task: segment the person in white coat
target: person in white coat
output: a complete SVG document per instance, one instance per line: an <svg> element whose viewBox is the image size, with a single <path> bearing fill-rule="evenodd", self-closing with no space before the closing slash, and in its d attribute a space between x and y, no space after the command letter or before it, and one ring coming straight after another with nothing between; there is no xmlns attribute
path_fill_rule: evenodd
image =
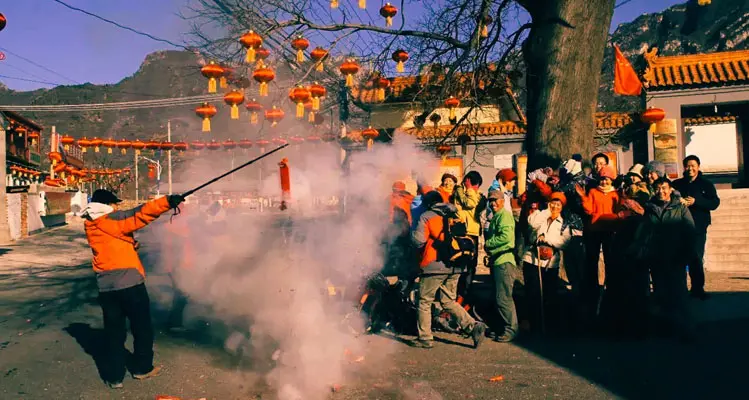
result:
<svg viewBox="0 0 749 400"><path fill-rule="evenodd" d="M529 230L529 243L523 256L523 268L529 324L532 332L541 332L545 330L545 315L555 315L559 313L546 313L558 303L555 298L560 284L559 271L561 256L561 252L571 239L572 235L570 225L565 225L561 212L566 203L566 196L560 192L555 192L551 194L547 209L533 212L528 216Z"/></svg>

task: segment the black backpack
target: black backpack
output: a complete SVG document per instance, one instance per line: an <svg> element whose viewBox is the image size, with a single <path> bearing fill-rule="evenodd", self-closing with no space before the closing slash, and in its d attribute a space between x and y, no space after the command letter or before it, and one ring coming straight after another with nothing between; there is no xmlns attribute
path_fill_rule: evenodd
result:
<svg viewBox="0 0 749 400"><path fill-rule="evenodd" d="M468 268L475 256L477 251L476 245L472 238L468 236L466 223L460 219L456 214L443 216L444 236L444 240L441 244L440 259L447 267L462 271Z"/></svg>

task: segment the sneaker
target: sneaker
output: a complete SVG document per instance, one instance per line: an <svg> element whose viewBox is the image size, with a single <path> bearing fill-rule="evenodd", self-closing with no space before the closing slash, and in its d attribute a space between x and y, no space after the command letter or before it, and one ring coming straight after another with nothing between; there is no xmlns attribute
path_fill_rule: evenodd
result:
<svg viewBox="0 0 749 400"><path fill-rule="evenodd" d="M122 382L121 381L119 382L107 382L107 386L111 389L122 389L124 386Z"/></svg>
<svg viewBox="0 0 749 400"><path fill-rule="evenodd" d="M505 343L512 342L515 338L515 337L506 333L501 335L496 335L493 340L496 342Z"/></svg>
<svg viewBox="0 0 749 400"><path fill-rule="evenodd" d="M143 380L159 376L162 368L161 366L155 366L150 372L143 374L132 374L132 378L139 380Z"/></svg>
<svg viewBox="0 0 749 400"><path fill-rule="evenodd" d="M474 349L478 348L485 338L486 327L483 323L477 322L474 326L470 333L473 340L474 345Z"/></svg>
<svg viewBox="0 0 749 400"><path fill-rule="evenodd" d="M417 340L413 342L413 346L419 348L429 349L433 348L433 340L417 339L419 340Z"/></svg>

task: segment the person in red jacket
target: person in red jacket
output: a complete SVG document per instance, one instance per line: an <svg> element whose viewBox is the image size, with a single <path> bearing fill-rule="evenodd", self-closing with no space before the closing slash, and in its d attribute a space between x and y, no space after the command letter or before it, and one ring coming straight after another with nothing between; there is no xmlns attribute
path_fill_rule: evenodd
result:
<svg viewBox="0 0 749 400"><path fill-rule="evenodd" d="M150 303L145 284L145 272L136 250L137 243L133 236L134 232L144 227L172 208L176 208L185 199L181 196L173 195L153 200L128 211L117 211L118 204L122 201L110 191L100 189L95 191L89 204L82 213L87 239L94 256L92 264L95 272L99 291L99 301L103 312L104 328L107 339L107 359L103 368L102 375L108 385L114 389L122 388L126 367L125 361L126 319L130 321L130 325L134 340L133 365L131 371L133 378L140 380L156 376L160 373L161 367L153 367L153 331L150 313Z"/></svg>
<svg viewBox="0 0 749 400"><path fill-rule="evenodd" d="M575 189L582 200L584 212L588 215L589 220L584 229L584 237L586 253L586 261L582 277L581 290L582 299L590 316L595 316L598 312L598 308L601 295L601 289L599 281L598 266L601 250L603 253L605 266L607 271L609 262L613 262L612 251L615 222L618 218L615 212L615 207L620 201L618 192L612 184L617 175L611 166L605 165L598 172L598 186L592 189L586 194L584 187L578 185Z"/></svg>

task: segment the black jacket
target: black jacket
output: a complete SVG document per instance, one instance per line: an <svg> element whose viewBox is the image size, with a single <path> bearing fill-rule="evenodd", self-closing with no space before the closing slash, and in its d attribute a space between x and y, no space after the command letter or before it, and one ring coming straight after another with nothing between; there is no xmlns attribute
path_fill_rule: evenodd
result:
<svg viewBox="0 0 749 400"><path fill-rule="evenodd" d="M693 205L689 207L691 213L694 220L696 229L700 232L705 232L711 223L711 212L717 209L720 204L720 200L717 194L714 184L702 176L702 172L698 172L698 176L695 180L690 182L689 177L685 177L678 179L673 182L673 188L680 192L682 198L692 197L696 200Z"/></svg>
<svg viewBox="0 0 749 400"><path fill-rule="evenodd" d="M637 227L634 237L628 252L632 258L656 264L662 263L666 265L685 266L687 262L694 254L695 226L691 214L685 205L681 204L678 198L672 196L671 201L665 205L654 199L645 204L645 213Z"/></svg>

